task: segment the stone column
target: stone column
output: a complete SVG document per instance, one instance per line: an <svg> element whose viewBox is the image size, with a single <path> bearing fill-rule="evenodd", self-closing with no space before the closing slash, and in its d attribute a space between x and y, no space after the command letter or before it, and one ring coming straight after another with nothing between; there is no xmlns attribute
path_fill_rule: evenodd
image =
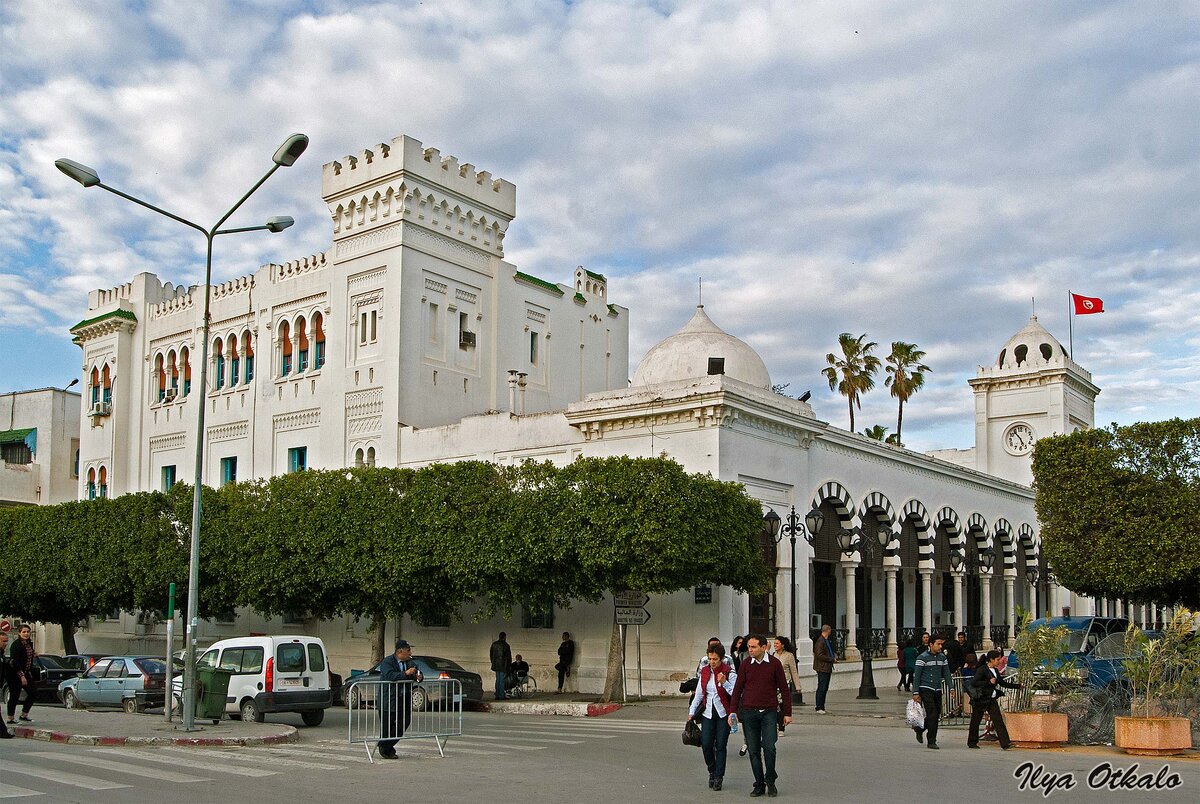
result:
<svg viewBox="0 0 1200 804"><path fill-rule="evenodd" d="M1004 624L1006 628L1007 637L1011 639L1013 634L1016 617L1015 585L1016 579L1015 570L1006 570L1004 579L1005 593L1006 597L1005 618Z"/></svg>
<svg viewBox="0 0 1200 804"><path fill-rule="evenodd" d="M887 656L892 657L896 655L897 643L896 600L897 588L896 590L897 567L885 567L885 595L886 599L885 624L887 631L886 644Z"/></svg>
<svg viewBox="0 0 1200 804"><path fill-rule="evenodd" d="M991 573L981 571L979 576L981 601L981 622L983 629L981 644L983 650L991 650L994 646L990 635L991 621L991 583L992 577Z"/></svg>
<svg viewBox="0 0 1200 804"><path fill-rule="evenodd" d="M963 580L963 574L961 570L956 571L952 569L951 573L953 586L953 596L955 608L955 622L956 630L964 630L966 626L966 617Z"/></svg>
<svg viewBox="0 0 1200 804"><path fill-rule="evenodd" d="M844 562L842 566L845 579L844 583L846 626L849 630L846 648L846 661L861 661L861 655L856 644L858 623L857 622L856 595L855 570L857 566L857 562Z"/></svg>
<svg viewBox="0 0 1200 804"><path fill-rule="evenodd" d="M919 571L921 579L921 592L923 604L923 621L921 625L929 632L932 633L932 578L933 568L921 567Z"/></svg>

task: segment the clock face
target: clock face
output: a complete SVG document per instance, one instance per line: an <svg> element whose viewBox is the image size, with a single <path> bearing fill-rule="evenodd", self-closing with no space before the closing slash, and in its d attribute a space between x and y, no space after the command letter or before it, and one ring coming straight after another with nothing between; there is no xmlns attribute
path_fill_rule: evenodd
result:
<svg viewBox="0 0 1200 804"><path fill-rule="evenodd" d="M1006 450L1014 455L1026 455L1032 451L1036 436L1031 426L1022 422L1011 425L1003 434L1003 443Z"/></svg>

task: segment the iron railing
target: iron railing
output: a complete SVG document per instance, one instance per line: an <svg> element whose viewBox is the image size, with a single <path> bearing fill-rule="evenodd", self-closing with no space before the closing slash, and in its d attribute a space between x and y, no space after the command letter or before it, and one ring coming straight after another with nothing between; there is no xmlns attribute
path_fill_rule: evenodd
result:
<svg viewBox="0 0 1200 804"><path fill-rule="evenodd" d="M858 628L855 635L856 639L855 644L861 655L873 658L886 658L887 628Z"/></svg>
<svg viewBox="0 0 1200 804"><path fill-rule="evenodd" d="M995 648L1003 650L1008 648L1010 634L1008 625L993 625L991 628L991 639Z"/></svg>

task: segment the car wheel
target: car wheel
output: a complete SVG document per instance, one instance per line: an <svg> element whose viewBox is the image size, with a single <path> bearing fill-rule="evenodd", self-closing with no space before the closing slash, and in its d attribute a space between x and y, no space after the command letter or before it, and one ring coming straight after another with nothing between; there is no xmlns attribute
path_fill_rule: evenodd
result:
<svg viewBox="0 0 1200 804"><path fill-rule="evenodd" d="M128 698L123 701L122 708L126 714L140 714L141 709L135 698Z"/></svg>
<svg viewBox="0 0 1200 804"><path fill-rule="evenodd" d="M253 699L247 699L241 703L240 711L243 722L258 722L260 723L264 721L264 715L258 711Z"/></svg>
<svg viewBox="0 0 1200 804"><path fill-rule="evenodd" d="M362 704L360 695L356 685L351 687L348 693L345 697L345 704L348 709L355 709L360 708Z"/></svg>
<svg viewBox="0 0 1200 804"><path fill-rule="evenodd" d="M74 690L69 689L64 692L64 704L67 709L81 709L85 708L83 704Z"/></svg>
<svg viewBox="0 0 1200 804"><path fill-rule="evenodd" d="M315 710L311 711L305 711L301 713L302 720L306 726L313 727L319 726L323 722L324 716L324 710Z"/></svg>
<svg viewBox="0 0 1200 804"><path fill-rule="evenodd" d="M412 695L412 707L414 711L425 711L428 705L428 697L426 691L417 685L413 690Z"/></svg>

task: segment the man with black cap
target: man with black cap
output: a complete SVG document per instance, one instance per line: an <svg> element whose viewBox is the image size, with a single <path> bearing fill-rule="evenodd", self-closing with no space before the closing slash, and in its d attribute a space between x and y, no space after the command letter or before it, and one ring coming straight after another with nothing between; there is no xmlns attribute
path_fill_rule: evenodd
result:
<svg viewBox="0 0 1200 804"><path fill-rule="evenodd" d="M394 739L381 739L378 743L380 756L385 759L397 759L395 745L411 723L412 685L424 679L412 658L412 646L405 639L398 639L395 644L395 652L380 663L381 682L402 682L381 685L379 704L381 724L381 737Z"/></svg>

